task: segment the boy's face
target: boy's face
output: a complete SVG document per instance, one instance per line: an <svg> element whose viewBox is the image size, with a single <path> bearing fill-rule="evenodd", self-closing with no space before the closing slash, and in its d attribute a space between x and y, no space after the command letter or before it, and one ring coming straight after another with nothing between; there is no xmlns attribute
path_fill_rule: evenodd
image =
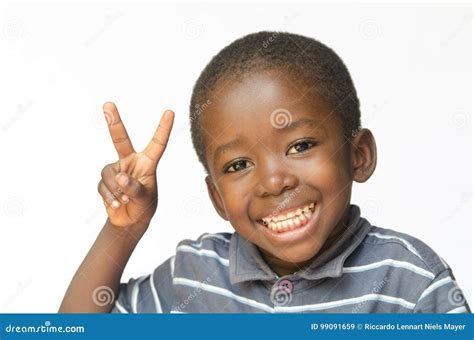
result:
<svg viewBox="0 0 474 340"><path fill-rule="evenodd" d="M278 268L282 272L300 268L309 262L321 249L332 233L343 229L349 206L354 169L351 153L351 143L344 138L339 117L326 103L319 99L317 92L300 82L291 80L289 76L275 71L263 71L247 76L242 81L232 81L214 92L215 96L201 118L210 173L206 180L211 198L219 214L230 222L238 233L259 247L262 254L272 268ZM313 208L305 215L297 208L311 207L313 203ZM277 224L275 220L285 218L286 222Z"/></svg>

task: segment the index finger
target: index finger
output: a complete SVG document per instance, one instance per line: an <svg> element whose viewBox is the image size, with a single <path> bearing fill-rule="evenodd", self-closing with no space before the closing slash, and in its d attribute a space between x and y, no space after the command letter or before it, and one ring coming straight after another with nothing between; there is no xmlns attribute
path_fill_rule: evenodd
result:
<svg viewBox="0 0 474 340"><path fill-rule="evenodd" d="M103 105L103 109L105 117L106 118L110 134L116 150L120 159L122 159L134 152L135 152L124 125L123 124L115 104L111 102L108 102Z"/></svg>
<svg viewBox="0 0 474 340"><path fill-rule="evenodd" d="M159 125L156 130L153 137L147 146L144 151L145 155L152 160L157 164L161 158L165 149L167 145L173 124L174 120L174 112L170 110L166 110L163 114L160 121Z"/></svg>

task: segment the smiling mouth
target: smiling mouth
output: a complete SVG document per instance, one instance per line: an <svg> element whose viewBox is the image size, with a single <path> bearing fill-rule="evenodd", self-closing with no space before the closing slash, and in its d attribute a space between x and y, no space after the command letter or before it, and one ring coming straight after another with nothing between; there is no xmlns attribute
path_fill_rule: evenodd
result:
<svg viewBox="0 0 474 340"><path fill-rule="evenodd" d="M305 225L309 220L315 210L316 202L311 203L306 205L288 212L284 214L275 215L271 215L258 220L256 221L274 232L281 233L293 230L301 227Z"/></svg>

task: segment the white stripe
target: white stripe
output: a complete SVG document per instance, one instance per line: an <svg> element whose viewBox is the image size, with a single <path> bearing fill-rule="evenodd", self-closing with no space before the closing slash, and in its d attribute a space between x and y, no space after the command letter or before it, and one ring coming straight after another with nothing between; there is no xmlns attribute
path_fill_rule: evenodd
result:
<svg viewBox="0 0 474 340"><path fill-rule="evenodd" d="M455 284L451 277L447 277L437 281L426 288L424 292L421 295L418 301L422 299L436 289L451 282Z"/></svg>
<svg viewBox="0 0 474 340"><path fill-rule="evenodd" d="M229 264L229 260L221 257L214 251L206 249L197 249L187 245L181 245L176 248L176 251L181 251L195 254L199 256L204 256L213 258L217 259L220 263L226 266L230 265Z"/></svg>
<svg viewBox="0 0 474 340"><path fill-rule="evenodd" d="M175 310L171 310L170 313L171 314L186 314L184 312Z"/></svg>
<svg viewBox="0 0 474 340"><path fill-rule="evenodd" d="M154 277L153 272L150 276L150 286L153 296L156 308L156 313L162 313L162 309L158 296L154 282Z"/></svg>
<svg viewBox="0 0 474 340"><path fill-rule="evenodd" d="M447 312L448 313L466 313L467 311L466 307L465 306L461 306Z"/></svg>
<svg viewBox="0 0 474 340"><path fill-rule="evenodd" d="M435 277L432 273L417 266L413 264L408 262L391 259L386 259L381 261L365 265L349 267L344 267L342 272L347 273L362 272L368 270L378 268L385 265L399 268L403 268L414 272L418 274L426 277L432 279Z"/></svg>
<svg viewBox="0 0 474 340"><path fill-rule="evenodd" d="M199 240L200 240L199 244L198 242L192 244L200 247L201 245L202 247L202 240L207 239L208 239L212 238L221 240L229 244L230 240L223 236L218 234L204 234L204 236L201 236Z"/></svg>
<svg viewBox="0 0 474 340"><path fill-rule="evenodd" d="M173 277L174 274L175 256L172 256L172 257L170 261L171 276Z"/></svg>
<svg viewBox="0 0 474 340"><path fill-rule="evenodd" d="M117 309L118 309L120 313L128 313L126 309L122 306L118 300L116 300L115 305Z"/></svg>
<svg viewBox="0 0 474 340"><path fill-rule="evenodd" d="M379 233L373 232L371 232L367 234L370 235L383 239L395 239L401 241L407 248L407 249L418 257L423 260L422 258L417 251L413 246L413 245L404 239L400 237L392 235L384 235Z"/></svg>
<svg viewBox="0 0 474 340"><path fill-rule="evenodd" d="M448 269L449 266L448 265L444 259L439 256L438 256L442 263L446 270L447 269Z"/></svg>
<svg viewBox="0 0 474 340"><path fill-rule="evenodd" d="M149 276L144 276L137 279L137 280L134 286L133 286L131 299L132 311L133 313L137 313L137 300L139 292L139 284Z"/></svg>
<svg viewBox="0 0 474 340"><path fill-rule="evenodd" d="M284 306L276 306L275 309L281 311L285 311L298 312L310 310L319 310L333 308L347 305L360 303L366 301L380 301L393 304L396 304L408 309L413 309L415 306L415 304L400 298L379 294L369 294L358 297L351 298L323 303L308 305L286 307Z"/></svg>
<svg viewBox="0 0 474 340"><path fill-rule="evenodd" d="M274 309L271 307L262 303L237 295L225 289L193 280L188 279L179 277L173 279L173 283L202 289L213 293L228 297L234 300L247 305L272 313L274 312Z"/></svg>
<svg viewBox="0 0 474 340"><path fill-rule="evenodd" d="M309 310L319 310L333 308L346 305L355 304L365 301L380 301L400 305L408 309L413 309L415 304L400 298L379 294L368 294L363 296L317 304L297 306L275 306L274 308L264 304L235 294L223 288L184 278L173 278L173 284L179 284L202 289L207 291L213 293L228 297L241 303L263 310L267 312L274 313L279 311L284 312L297 312Z"/></svg>

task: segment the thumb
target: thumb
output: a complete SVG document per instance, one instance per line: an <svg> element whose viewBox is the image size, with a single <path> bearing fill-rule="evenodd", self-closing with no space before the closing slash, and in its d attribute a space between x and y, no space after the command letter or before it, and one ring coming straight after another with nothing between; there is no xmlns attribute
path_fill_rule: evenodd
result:
<svg viewBox="0 0 474 340"><path fill-rule="evenodd" d="M132 198L137 198L141 196L145 193L145 188L142 183L141 183L136 179L123 172L119 172L115 177L115 179L120 188L123 193Z"/></svg>

